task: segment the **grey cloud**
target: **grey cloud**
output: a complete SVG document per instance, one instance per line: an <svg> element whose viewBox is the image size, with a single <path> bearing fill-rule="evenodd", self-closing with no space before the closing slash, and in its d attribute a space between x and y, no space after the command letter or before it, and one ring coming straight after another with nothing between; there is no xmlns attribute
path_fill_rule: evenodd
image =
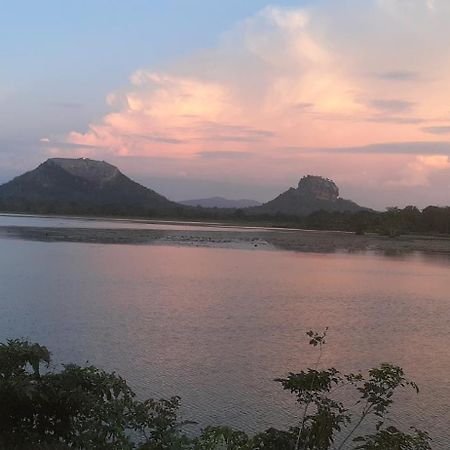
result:
<svg viewBox="0 0 450 450"><path fill-rule="evenodd" d="M381 72L374 74L376 78L384 80L397 81L415 81L419 79L419 75L417 72L404 70L394 70L392 71Z"/></svg>
<svg viewBox="0 0 450 450"><path fill-rule="evenodd" d="M295 105L295 108L302 109L304 109L303 110L312 108L314 105L313 103L307 102L300 102Z"/></svg>
<svg viewBox="0 0 450 450"><path fill-rule="evenodd" d="M217 136L212 136L208 137L208 140L211 140L227 142L251 142L260 141L264 138L262 136L258 136L256 135L252 136L248 135L249 136L229 135L221 135Z"/></svg>
<svg viewBox="0 0 450 450"><path fill-rule="evenodd" d="M210 122L203 122L198 125L198 129L207 133L207 140L211 140L237 142L255 142L264 140L275 136L275 132L245 126L225 124Z"/></svg>
<svg viewBox="0 0 450 450"><path fill-rule="evenodd" d="M172 144L182 144L187 142L184 140L173 138L169 136L155 135L129 135L129 137L143 139L155 142L165 143Z"/></svg>
<svg viewBox="0 0 450 450"><path fill-rule="evenodd" d="M424 132L436 135L449 134L450 134L450 126L434 126L430 127L426 127L422 128L422 132L423 130Z"/></svg>
<svg viewBox="0 0 450 450"><path fill-rule="evenodd" d="M196 153L198 156L205 159L245 159L250 158L254 155L250 152L236 151L204 151Z"/></svg>
<svg viewBox="0 0 450 450"><path fill-rule="evenodd" d="M277 149L287 153L318 153L341 154L388 154L433 155L450 155L450 142L428 142L423 142L386 143L373 144L364 146L350 147L309 148L301 147L283 147Z"/></svg>
<svg viewBox="0 0 450 450"><path fill-rule="evenodd" d="M415 103L409 101L398 99L374 99L369 102L370 106L382 112L387 113L398 113L407 112L411 110Z"/></svg>
<svg viewBox="0 0 450 450"><path fill-rule="evenodd" d="M308 114L321 120L334 121L359 122L365 121L370 122L386 123L405 124L419 124L425 122L425 118L420 117L399 115L394 113L405 113L408 111L394 111L380 110L377 112L370 115L359 115L351 114L345 115L341 114L319 113L308 109L304 109L304 113ZM369 103L370 106L375 106L371 103Z"/></svg>
<svg viewBox="0 0 450 450"><path fill-rule="evenodd" d="M347 149L343 148L339 149L343 152L347 151L357 153L373 153L396 154L430 154L434 155L439 154L446 155L450 155L450 142L403 142L401 143L383 143L351 148Z"/></svg>
<svg viewBox="0 0 450 450"><path fill-rule="evenodd" d="M425 119L418 117L403 117L399 116L379 115L368 117L364 120L371 122L387 123L406 124L415 124L424 123Z"/></svg>

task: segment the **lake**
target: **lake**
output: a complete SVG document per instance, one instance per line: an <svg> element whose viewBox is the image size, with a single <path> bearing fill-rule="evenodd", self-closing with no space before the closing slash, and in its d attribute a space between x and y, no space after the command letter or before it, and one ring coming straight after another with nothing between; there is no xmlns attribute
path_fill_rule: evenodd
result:
<svg viewBox="0 0 450 450"><path fill-rule="evenodd" d="M48 346L56 362L89 362L108 370L115 370L127 379L141 397L181 395L183 419L197 420L200 425L227 424L249 431L293 425L297 416L294 401L272 379L314 364L318 354L306 344L305 331L329 327L329 339L322 360L322 366L334 365L345 370L365 370L384 361L399 364L421 387L420 396L407 393L400 395L397 410L398 422L416 425L431 432L436 449L450 449L450 325L450 259L416 254L388 257L373 254L305 253L276 250L252 250L141 245L112 245L60 242L38 242L16 239L0 239L0 339L24 337Z"/></svg>
<svg viewBox="0 0 450 450"><path fill-rule="evenodd" d="M105 219L78 217L70 218L66 217L50 216L25 215L21 214L0 214L0 226L18 226L41 227L69 228L89 228L94 229L98 228L113 229L171 230L176 231L198 231L206 229L212 231L227 231L231 229L235 231L243 231L256 228L254 227L248 227L226 226L220 224L203 222L156 221L136 219Z"/></svg>

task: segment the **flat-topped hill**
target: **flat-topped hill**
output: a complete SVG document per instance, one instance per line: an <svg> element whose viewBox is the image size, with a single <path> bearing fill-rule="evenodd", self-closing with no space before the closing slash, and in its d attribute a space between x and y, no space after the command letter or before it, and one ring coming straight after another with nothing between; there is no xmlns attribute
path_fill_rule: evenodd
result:
<svg viewBox="0 0 450 450"><path fill-rule="evenodd" d="M42 211L47 209L54 212L91 211L95 212L96 208L108 212L121 211L125 213L133 208L148 212L156 210L168 210L176 208L177 204L152 190L137 183L126 176L116 167L103 161L97 161L84 158L75 159L67 158L50 158L33 170L17 177L0 187L0 203L3 210L22 211Z"/></svg>

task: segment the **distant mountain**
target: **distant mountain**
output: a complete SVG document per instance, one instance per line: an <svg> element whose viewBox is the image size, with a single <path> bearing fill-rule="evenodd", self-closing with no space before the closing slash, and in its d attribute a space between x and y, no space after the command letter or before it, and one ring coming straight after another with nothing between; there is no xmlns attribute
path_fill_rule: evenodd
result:
<svg viewBox="0 0 450 450"><path fill-rule="evenodd" d="M292 187L274 199L260 206L248 209L248 214L253 214L257 215L264 214L273 215L278 213L295 216L306 216L316 211L322 210L331 212L334 211L343 212L345 211L354 212L367 209L362 207L350 200L343 199L339 197L339 190L336 184L332 180L318 176L308 175L300 179L297 188Z"/></svg>
<svg viewBox="0 0 450 450"><path fill-rule="evenodd" d="M131 211L145 213L157 210L174 210L178 205L152 190L145 187L135 182L120 172L118 168L106 162L87 159L51 158L46 161L33 170L17 177L7 183L0 186L0 209L12 211L51 212L61 213L82 212L127 213Z"/></svg>
<svg viewBox="0 0 450 450"><path fill-rule="evenodd" d="M180 204L171 201L156 192L137 183L126 176L116 167L104 161L97 161L85 158L74 159L66 158L51 158L32 170L0 186L0 211L18 212L66 214L79 214L159 217L220 218L235 217L244 207L243 216L274 215L281 214L294 216L306 216L316 211L348 211L353 212L365 209L353 202L339 197L339 189L333 181L317 176L308 175L300 180L297 188L291 188L274 199L261 205L252 200L230 200L218 197L184 201Z"/></svg>
<svg viewBox="0 0 450 450"><path fill-rule="evenodd" d="M261 205L261 203L254 200L246 199L242 199L234 200L228 199L221 197L212 197L208 198L190 200L178 202L184 205L196 207L199 206L205 208L234 208L239 209L252 207Z"/></svg>

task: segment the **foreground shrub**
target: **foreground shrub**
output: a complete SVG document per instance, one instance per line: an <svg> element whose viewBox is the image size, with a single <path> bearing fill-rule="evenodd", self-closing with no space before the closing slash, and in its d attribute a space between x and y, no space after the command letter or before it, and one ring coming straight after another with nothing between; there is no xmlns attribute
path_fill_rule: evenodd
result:
<svg viewBox="0 0 450 450"><path fill-rule="evenodd" d="M22 340L12 340L0 345L0 448L9 450L20 449L73 449L208 450L315 450L338 449L389 450L430 450L431 446L428 434L414 428L405 433L391 425L388 419L395 391L399 388L412 388L418 392L417 386L406 378L402 368L384 363L365 374L359 373L344 374L334 368L319 369L326 334L309 331L309 341L319 352L316 366L275 380L295 396L300 411L298 423L284 431L272 428L253 436L227 427L207 427L196 438L188 437L183 430L186 423L178 421L179 398L139 401L124 379L114 373L108 373L93 366L82 367L72 364L64 365L61 371L50 370L50 353L45 347ZM351 389L358 397L358 409L351 408L334 395L339 388ZM372 432L359 435L362 423L372 426Z"/></svg>

